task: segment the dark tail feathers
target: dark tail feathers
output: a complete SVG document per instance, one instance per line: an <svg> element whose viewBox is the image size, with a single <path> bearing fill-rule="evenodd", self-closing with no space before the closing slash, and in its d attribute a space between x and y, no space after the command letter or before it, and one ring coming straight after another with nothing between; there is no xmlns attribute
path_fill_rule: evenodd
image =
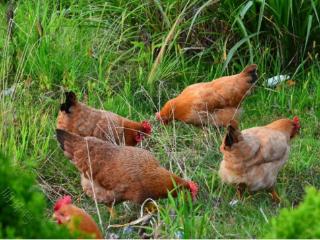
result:
<svg viewBox="0 0 320 240"><path fill-rule="evenodd" d="M66 98L65 103L61 104L60 109L61 111L65 111L66 113L70 113L70 107L75 105L77 103L77 99L75 93L71 91L70 92L66 92L65 94Z"/></svg>
<svg viewBox="0 0 320 240"><path fill-rule="evenodd" d="M247 66L242 72L250 75L251 77L250 83L252 84L256 82L258 78L257 71L257 66L256 64L252 64L248 66Z"/></svg>
<svg viewBox="0 0 320 240"><path fill-rule="evenodd" d="M61 148L61 149L65 151L65 146L66 144L70 145L70 143L74 143L77 139L78 141L79 136L64 130L60 129L56 129L56 136Z"/></svg>
<svg viewBox="0 0 320 240"><path fill-rule="evenodd" d="M56 136L62 150L65 150L64 147L65 138L67 134L67 132L63 130L59 129L56 129Z"/></svg>
<svg viewBox="0 0 320 240"><path fill-rule="evenodd" d="M233 120L231 120L230 123L227 128L227 133L225 139L225 145L226 147L230 147L235 143L239 142L239 137L240 133L238 129L238 125L237 121Z"/></svg>

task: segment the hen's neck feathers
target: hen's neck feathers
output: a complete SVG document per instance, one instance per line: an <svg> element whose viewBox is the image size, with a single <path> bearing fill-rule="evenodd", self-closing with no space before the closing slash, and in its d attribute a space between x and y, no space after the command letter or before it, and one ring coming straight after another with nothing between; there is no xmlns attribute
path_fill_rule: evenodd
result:
<svg viewBox="0 0 320 240"><path fill-rule="evenodd" d="M290 139L290 138L293 134L293 130L294 128L292 120L288 119L281 119L276 121L275 121L265 126L267 128L279 131L283 133Z"/></svg>

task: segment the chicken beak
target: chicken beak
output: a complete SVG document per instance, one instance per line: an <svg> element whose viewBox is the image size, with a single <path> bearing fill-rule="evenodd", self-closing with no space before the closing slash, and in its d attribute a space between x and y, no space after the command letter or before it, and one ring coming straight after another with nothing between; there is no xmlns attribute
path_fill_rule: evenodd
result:
<svg viewBox="0 0 320 240"><path fill-rule="evenodd" d="M51 219L59 224L62 224L61 218L60 220L54 212L51 218Z"/></svg>

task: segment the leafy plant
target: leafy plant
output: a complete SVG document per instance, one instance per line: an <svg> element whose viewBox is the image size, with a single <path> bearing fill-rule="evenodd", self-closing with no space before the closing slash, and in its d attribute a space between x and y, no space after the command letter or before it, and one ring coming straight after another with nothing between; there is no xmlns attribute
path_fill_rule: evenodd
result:
<svg viewBox="0 0 320 240"><path fill-rule="evenodd" d="M19 168L19 166L13 166L12 161L0 153L0 159L1 163L0 168L0 216L0 238L68 238L72 237L67 229L59 226L45 216L46 206L46 202L42 193L36 183L33 174Z"/></svg>
<svg viewBox="0 0 320 240"><path fill-rule="evenodd" d="M272 219L271 226L268 230L267 238L288 239L300 239L302 238L307 239L316 238L320 238L320 192L315 189L311 187L307 189L305 199L297 208L293 209L282 209L278 217Z"/></svg>

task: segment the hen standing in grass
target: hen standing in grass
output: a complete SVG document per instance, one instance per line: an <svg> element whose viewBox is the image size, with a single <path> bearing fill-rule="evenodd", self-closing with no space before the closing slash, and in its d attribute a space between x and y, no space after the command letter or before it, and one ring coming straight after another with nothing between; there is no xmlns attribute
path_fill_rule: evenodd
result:
<svg viewBox="0 0 320 240"><path fill-rule="evenodd" d="M222 77L211 82L199 83L194 84L184 89L182 93L175 98L168 101L161 110L160 112L156 113L156 117L163 123L166 124L175 119L187 123L197 125L205 125L226 126L230 121L239 115L239 108L242 101L250 92L253 85L257 80L257 65L253 64L244 69L241 73L235 75Z"/></svg>
<svg viewBox="0 0 320 240"><path fill-rule="evenodd" d="M151 125L146 121L141 122L141 123L129 120L114 113L107 111L94 109L82 103L77 101L76 95L72 92L66 92L66 101L61 105L57 123L57 128L66 130L77 134L81 136L92 136L118 144L123 144L130 146L134 146L143 140L145 136L151 135Z"/></svg>
<svg viewBox="0 0 320 240"><path fill-rule="evenodd" d="M148 151L140 148L125 146L118 146L111 143L103 141L94 137L83 137L58 129L56 131L58 141L65 154L75 165L84 177L82 179L82 185L86 194L94 198L99 202L104 203L108 206L111 213L113 205L127 200L139 204L143 203L146 199L151 198L155 200L161 198L166 198L170 191L174 197L177 195L177 188L183 188L189 190L193 198L197 196L198 186L194 182L185 180L179 177L160 166L158 162L152 154Z"/></svg>
<svg viewBox="0 0 320 240"><path fill-rule="evenodd" d="M240 198L245 187L250 191L257 191L263 189L267 189L271 192L273 200L280 202L280 199L274 188L279 170L281 169L288 159L290 148L289 142L298 132L300 128L299 118L294 116L293 120L287 119L280 119L262 127L256 127L240 131L236 121L232 121L228 127L226 135L220 149L223 155L223 160L221 163L219 173L223 182L230 184L234 184L238 186L237 192Z"/></svg>
<svg viewBox="0 0 320 240"><path fill-rule="evenodd" d="M59 223L57 224L62 224L67 226L71 232L76 232L79 234L84 234L80 237L92 237L98 239L103 239L102 235L97 225L90 215L85 212L84 210L79 208L72 204L72 200L70 196L65 196L59 199L56 203L54 207L54 211L53 218Z"/></svg>

